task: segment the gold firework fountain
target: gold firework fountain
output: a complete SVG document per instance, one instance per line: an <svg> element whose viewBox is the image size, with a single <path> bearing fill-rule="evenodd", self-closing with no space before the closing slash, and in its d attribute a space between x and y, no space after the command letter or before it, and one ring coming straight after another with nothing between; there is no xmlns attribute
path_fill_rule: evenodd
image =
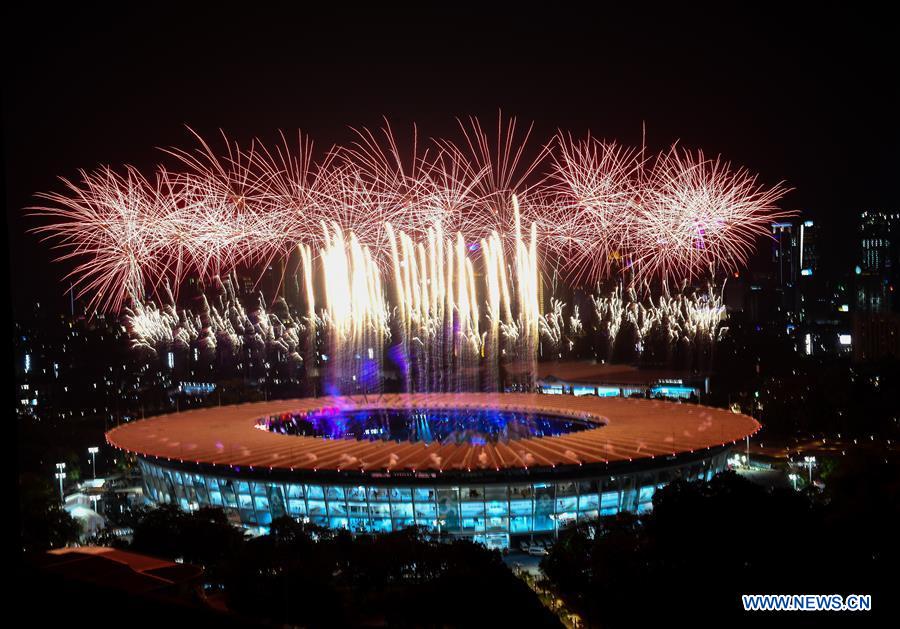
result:
<svg viewBox="0 0 900 629"><path fill-rule="evenodd" d="M323 247L319 256L324 299L322 310L317 313L312 249L301 247L309 335L307 367L318 362L326 375L326 393L366 393L380 390L386 345L396 334L397 342L386 353L399 372L407 391L459 391L500 390L504 385L499 376L501 363L513 363L517 388L530 388L534 383L540 315L538 297L538 263L536 249L536 231L532 225L528 240L523 239L517 199L512 197L515 216L514 265L507 266L502 239L496 231L480 241L480 260L473 261L472 252L461 233L449 238L437 223L428 229L422 242L386 224L393 289L386 296L379 269L369 250L351 233L345 235L337 224L323 225ZM319 331L325 334L324 352L314 359ZM483 282L476 275L476 264L482 265Z"/></svg>

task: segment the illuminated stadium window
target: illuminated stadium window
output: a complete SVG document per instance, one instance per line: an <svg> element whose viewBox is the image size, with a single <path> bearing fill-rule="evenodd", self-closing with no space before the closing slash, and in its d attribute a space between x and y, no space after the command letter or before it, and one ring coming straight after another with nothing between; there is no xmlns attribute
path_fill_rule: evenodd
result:
<svg viewBox="0 0 900 629"><path fill-rule="evenodd" d="M374 518L371 523L371 530L374 532L390 532L392 529L392 524L390 518Z"/></svg>
<svg viewBox="0 0 900 629"><path fill-rule="evenodd" d="M436 506L432 503L424 503L418 502L414 504L414 510L416 519L419 520L429 521L435 519L437 515Z"/></svg>
<svg viewBox="0 0 900 629"><path fill-rule="evenodd" d="M331 501L328 501L328 512L329 516L346 516L348 512L347 504L342 500L335 500Z"/></svg>
<svg viewBox="0 0 900 629"><path fill-rule="evenodd" d="M231 481L226 481L225 483L220 485L220 486L226 507L237 508L237 499L234 486Z"/></svg>
<svg viewBox="0 0 900 629"><path fill-rule="evenodd" d="M494 500L486 502L485 505L486 512L488 516L503 516L507 515L508 504L506 500Z"/></svg>
<svg viewBox="0 0 900 629"><path fill-rule="evenodd" d="M272 514L268 511L257 511L257 524L262 525L267 525L271 524L272 520Z"/></svg>
<svg viewBox="0 0 900 629"><path fill-rule="evenodd" d="M393 518L402 518L409 519L413 518L413 507L412 503L393 503L391 506L391 514Z"/></svg>
<svg viewBox="0 0 900 629"><path fill-rule="evenodd" d="M370 504L369 509L370 515L373 517L386 518L390 518L390 505L386 503L373 503L375 504Z"/></svg>
<svg viewBox="0 0 900 629"><path fill-rule="evenodd" d="M368 503L352 502L347 501L347 514L352 518L368 519L369 515Z"/></svg>
<svg viewBox="0 0 900 629"><path fill-rule="evenodd" d="M484 502L465 502L460 505L461 518L484 517Z"/></svg>
<svg viewBox="0 0 900 629"><path fill-rule="evenodd" d="M298 499L288 499L288 511L289 515L296 517L301 517L307 515L305 501Z"/></svg>
<svg viewBox="0 0 900 629"><path fill-rule="evenodd" d="M326 509L325 502L321 500L308 500L307 504L308 512L309 517L319 517L327 515Z"/></svg>
<svg viewBox="0 0 900 629"><path fill-rule="evenodd" d="M409 502L412 501L412 490L409 488L392 488L390 491L390 499L393 501L405 501Z"/></svg>
<svg viewBox="0 0 900 629"><path fill-rule="evenodd" d="M534 504L532 500L510 500L510 514L517 516L524 515L531 516L533 512Z"/></svg>
<svg viewBox="0 0 900 629"><path fill-rule="evenodd" d="M600 505L602 509L613 509L618 510L620 505L620 493L613 491L612 491L602 493Z"/></svg>
<svg viewBox="0 0 900 629"><path fill-rule="evenodd" d="M550 515L554 513L554 507L553 488L551 484L547 486L538 488L536 485L535 494L536 494L534 506L534 526L535 530L551 530L555 527Z"/></svg>
<svg viewBox="0 0 900 629"><path fill-rule="evenodd" d="M444 521L448 530L452 530L459 526L458 493L457 489L438 489L437 496L437 518Z"/></svg>
<svg viewBox="0 0 900 629"><path fill-rule="evenodd" d="M641 487L638 501L639 504L651 501L657 487L650 485L652 486L647 486Z"/></svg>

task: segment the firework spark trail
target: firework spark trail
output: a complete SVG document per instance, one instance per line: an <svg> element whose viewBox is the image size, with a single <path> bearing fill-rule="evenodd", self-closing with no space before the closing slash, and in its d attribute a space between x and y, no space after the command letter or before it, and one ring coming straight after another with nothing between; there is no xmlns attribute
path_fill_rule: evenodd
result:
<svg viewBox="0 0 900 629"><path fill-rule="evenodd" d="M766 233L773 220L791 215L777 210L776 203L787 191L781 186L767 188L758 183L757 177L745 169L733 169L729 163L705 158L701 150L694 153L674 147L669 151L658 156L652 170L653 185L646 190L646 197L635 219L634 259L642 277L660 276L665 279L691 277L714 266L732 270L744 263L753 249L756 238Z"/></svg>
<svg viewBox="0 0 900 629"><path fill-rule="evenodd" d="M127 167L124 175L119 175L106 167L92 173L81 171L81 185L62 179L70 194L54 193L40 194L39 197L56 205L34 209L58 222L34 230L57 241L56 247L67 251L57 259L79 261L65 279L73 282L79 296L90 295L89 308L118 310L132 299L142 297L145 285L155 283L166 271L159 261L159 251L168 244L157 231L160 218L166 215L168 200L161 177L152 183L131 167Z"/></svg>
<svg viewBox="0 0 900 629"><path fill-rule="evenodd" d="M351 231L347 239L337 222L330 225L323 225L324 245L321 257L325 297L322 317L329 339L328 386L342 392L368 393L377 391L380 386L381 363L384 343L390 336L387 305L382 288L380 273L372 258L369 248L362 245Z"/></svg>
<svg viewBox="0 0 900 629"><path fill-rule="evenodd" d="M177 312L172 293L168 292L168 300L161 304L136 302L125 311L125 322L134 348L159 355L175 351L183 352L195 347L209 360L213 360L219 352L226 361L233 362L245 347L253 348L262 357L279 353L292 362L302 362L299 352L302 337L306 330L305 326L291 317L283 303L278 304L283 314L277 315L267 310L261 296L257 310L248 314L236 294L234 277L216 281L222 294L213 299L217 305L211 305L205 295L201 301L203 308L196 314L187 309Z"/></svg>
<svg viewBox="0 0 900 629"><path fill-rule="evenodd" d="M493 390L498 386L499 347L501 326L512 322L513 307L509 292L501 238L496 232L480 242L485 281L487 330L481 332L481 313L476 285L475 267L461 234L457 233L455 238L446 238L437 223L428 233L427 244L415 243L409 235L389 228L400 341L403 352L409 359L403 366L410 390L470 390L477 387L477 370L482 357L487 361L486 389ZM519 267L511 279L521 297L518 312L526 314L522 309L537 282L535 267L524 264Z"/></svg>
<svg viewBox="0 0 900 629"><path fill-rule="evenodd" d="M266 268L275 260L283 260L297 247L317 244L322 224L335 222L359 241L383 272L391 267L389 225L422 243L437 223L445 234L462 233L472 248L495 232L508 234L521 230L521 221L534 225L532 236L572 283L594 285L600 278L615 275L631 286L656 278L666 282L736 267L745 261L757 237L767 234L769 221L789 215L774 205L787 192L781 185L766 189L745 169L734 169L726 162L675 148L649 159L641 152L591 138L578 140L560 133L531 159L527 147L532 128L518 134L515 119L499 118L495 138L474 117L461 125L463 141L458 143L438 138L422 149L415 130L411 153L403 153L389 123L379 132L360 129L353 145L331 149L320 163L312 160L312 143L301 134L295 148L284 139L273 151L256 141L244 148L225 139L226 150L220 155L197 134L198 150L168 149L180 169L161 167L149 178L128 166L121 175L108 168L82 173L78 182L64 180L64 192L38 195L49 204L30 209L51 221L35 229L63 251L59 259L76 263L69 276L81 296L89 296L89 308L117 310L148 295L162 296L163 286L171 285L176 298L181 281L194 275L207 284L241 266ZM522 328L506 313L497 326L520 338L536 338L537 316ZM533 253L507 238L501 240L505 257L515 266ZM517 301L522 313L533 308Z"/></svg>
<svg viewBox="0 0 900 629"><path fill-rule="evenodd" d="M638 184L643 163L641 153L633 149L626 149L615 144L603 142L589 136L583 141L559 133L555 139L556 151L552 154L553 166L549 187L541 191L540 200L532 210L536 213L534 217L548 248L556 251L556 258L566 261L567 277L575 283L593 283L615 271L627 252L633 228L633 218L642 201L642 190Z"/></svg>
<svg viewBox="0 0 900 629"><path fill-rule="evenodd" d="M594 315L599 329L608 340L605 359L613 360L617 340L624 329L633 330L635 347L639 354L650 350L648 344L655 338L663 339L663 345L667 351L679 344L690 346L711 346L719 338L725 316L725 309L721 292L716 294L711 285L705 293L666 295L660 296L656 302L649 296L646 303L639 300L634 290L628 290L626 296L620 286L607 295L596 294L591 297L594 308Z"/></svg>
<svg viewBox="0 0 900 629"><path fill-rule="evenodd" d="M551 298L551 311L543 316L540 321L540 328L541 336L548 345L549 354L555 358L561 358L560 350L563 339L563 332L565 325L563 310L566 304L560 301L555 298Z"/></svg>

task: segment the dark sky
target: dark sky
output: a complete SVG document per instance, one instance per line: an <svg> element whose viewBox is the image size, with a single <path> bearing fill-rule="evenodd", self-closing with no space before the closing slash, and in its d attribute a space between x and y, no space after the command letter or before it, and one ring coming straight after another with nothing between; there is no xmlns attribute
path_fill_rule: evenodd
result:
<svg viewBox="0 0 900 629"><path fill-rule="evenodd" d="M63 308L62 266L49 263L52 253L25 229L35 223L21 215L37 191L60 189L56 176L76 176L76 169L127 163L149 169L163 157L156 146L193 146L185 124L210 137L220 128L243 143L255 136L272 141L278 129L309 132L321 150L352 137L346 126L378 125L383 114L399 129L415 121L424 135L455 134L455 116L474 114L493 122L499 109L536 124L536 137L542 140L560 128L638 144L645 122L649 147L659 150L675 140L756 170L768 185L782 180L795 189L782 204L817 219L831 234L825 260L835 267L847 265L852 251L847 236L860 209L897 206L900 145L896 21L888 16L822 3L795 10L752 3L741 9L654 10L548 13L522 9L500 15L415 12L393 17L381 12L317 15L297 13L233 11L226 2L202 15L153 3L150 10L119 9L88 13L85 5L63 12L47 9L5 18L7 75L3 93L4 158L14 307L22 308L38 297L52 308Z"/></svg>

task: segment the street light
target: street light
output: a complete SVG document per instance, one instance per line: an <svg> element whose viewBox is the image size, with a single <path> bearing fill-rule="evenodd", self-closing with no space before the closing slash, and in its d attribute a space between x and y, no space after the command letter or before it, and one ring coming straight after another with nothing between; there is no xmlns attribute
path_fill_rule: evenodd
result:
<svg viewBox="0 0 900 629"><path fill-rule="evenodd" d="M55 474L56 479L59 481L59 490L61 503L64 503L63 485L63 481L66 477L65 469L67 465L63 462L59 462L61 463L56 463L56 469L58 470Z"/></svg>
<svg viewBox="0 0 900 629"><path fill-rule="evenodd" d="M790 473L788 478L792 481L793 485L793 488L796 492L797 488L797 481L798 475L794 473Z"/></svg>
<svg viewBox="0 0 900 629"><path fill-rule="evenodd" d="M812 485L812 467L815 465L816 459L814 456L807 456L803 458L807 465L809 473L809 481Z"/></svg>
<svg viewBox="0 0 900 629"><path fill-rule="evenodd" d="M91 455L92 459L93 477L96 481L96 455L100 449L96 446L88 448L88 453Z"/></svg>

